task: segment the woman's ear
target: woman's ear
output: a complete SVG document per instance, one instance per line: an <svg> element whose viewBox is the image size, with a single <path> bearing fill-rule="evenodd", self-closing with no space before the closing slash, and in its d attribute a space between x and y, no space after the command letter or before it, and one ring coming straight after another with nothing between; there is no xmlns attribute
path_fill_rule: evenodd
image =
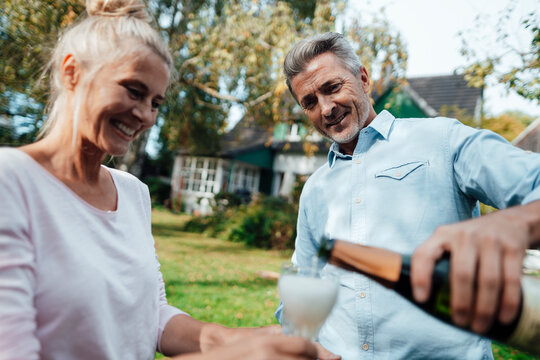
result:
<svg viewBox="0 0 540 360"><path fill-rule="evenodd" d="M72 54L68 54L64 59L61 66L61 75L62 81L67 90L74 90L79 81L80 75L80 66L79 64Z"/></svg>

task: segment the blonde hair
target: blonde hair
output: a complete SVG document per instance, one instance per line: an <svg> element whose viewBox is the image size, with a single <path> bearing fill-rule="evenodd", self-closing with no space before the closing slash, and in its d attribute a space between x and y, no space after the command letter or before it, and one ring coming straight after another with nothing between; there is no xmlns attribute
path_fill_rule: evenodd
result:
<svg viewBox="0 0 540 360"><path fill-rule="evenodd" d="M48 116L40 130L39 138L46 136L56 124L60 112L65 105L65 98L66 90L63 84L60 71L62 63L67 55L71 54L86 73L85 79L91 79L95 73L107 63L145 49L149 49L162 58L171 72L173 67L173 61L167 45L161 36L150 24L151 20L146 11L146 6L142 0L86 0L86 8L87 16L66 30L60 37L53 52L51 59L45 70L50 76L50 95L48 107ZM78 92L73 117L74 124L73 129L75 135L78 122L80 105L85 94Z"/></svg>

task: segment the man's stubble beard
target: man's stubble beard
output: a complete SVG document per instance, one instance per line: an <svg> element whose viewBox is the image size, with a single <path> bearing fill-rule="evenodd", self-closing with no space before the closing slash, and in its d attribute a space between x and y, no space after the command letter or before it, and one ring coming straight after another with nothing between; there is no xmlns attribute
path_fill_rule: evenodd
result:
<svg viewBox="0 0 540 360"><path fill-rule="evenodd" d="M349 143L356 138L363 127L364 127L369 116L370 105L371 105L369 98L366 96L362 96L359 102L355 104L356 112L358 116L356 120L352 125L353 126L349 134L331 136L327 133L323 131L320 131L322 135L335 142L339 144L345 144ZM352 116L352 114L349 115Z"/></svg>

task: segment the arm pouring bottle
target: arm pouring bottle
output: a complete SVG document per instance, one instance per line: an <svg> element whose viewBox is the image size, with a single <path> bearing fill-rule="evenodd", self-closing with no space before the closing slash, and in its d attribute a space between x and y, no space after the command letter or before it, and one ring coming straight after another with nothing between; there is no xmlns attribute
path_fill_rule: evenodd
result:
<svg viewBox="0 0 540 360"><path fill-rule="evenodd" d="M411 257L388 250L355 244L346 241L323 238L319 249L318 256L332 264L344 269L361 273L395 291L428 313L447 323L453 325L451 316L450 299L450 286L449 281L450 267L449 256L444 257L437 262L434 269L432 280L432 289L428 300L423 303L416 302L413 297L410 276ZM540 278L529 276L522 276L522 302L517 316L510 324L503 324L496 321L492 326L483 336L540 355Z"/></svg>

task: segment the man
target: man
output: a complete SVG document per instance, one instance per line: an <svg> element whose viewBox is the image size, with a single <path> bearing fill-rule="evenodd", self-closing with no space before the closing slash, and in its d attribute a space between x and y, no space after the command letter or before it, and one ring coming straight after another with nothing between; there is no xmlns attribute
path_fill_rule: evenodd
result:
<svg viewBox="0 0 540 360"><path fill-rule="evenodd" d="M292 259L300 265L308 262L317 252L319 240L323 235L366 245L382 247L403 253L413 253L412 276L414 295L420 302L427 298L430 288L430 278L434 262L446 251L451 252L451 304L455 323L481 333L487 330L495 318L507 323L515 317L519 306L521 264L525 248L540 241L540 173L540 155L527 153L514 147L493 132L473 129L449 118L417 119L396 119L387 111L376 114L371 104L369 75L349 44L340 34L328 33L298 42L285 58L284 70L290 90L315 128L333 142L327 162L308 179L301 195L297 230L296 249ZM347 360L365 358L416 359L491 359L492 351L488 340L443 323L429 316L393 292L359 274L342 272L338 302L319 335L323 346ZM478 209L478 201L500 208L511 208L471 220ZM327 266L323 271L339 271ZM281 306L275 315L281 319Z"/></svg>

